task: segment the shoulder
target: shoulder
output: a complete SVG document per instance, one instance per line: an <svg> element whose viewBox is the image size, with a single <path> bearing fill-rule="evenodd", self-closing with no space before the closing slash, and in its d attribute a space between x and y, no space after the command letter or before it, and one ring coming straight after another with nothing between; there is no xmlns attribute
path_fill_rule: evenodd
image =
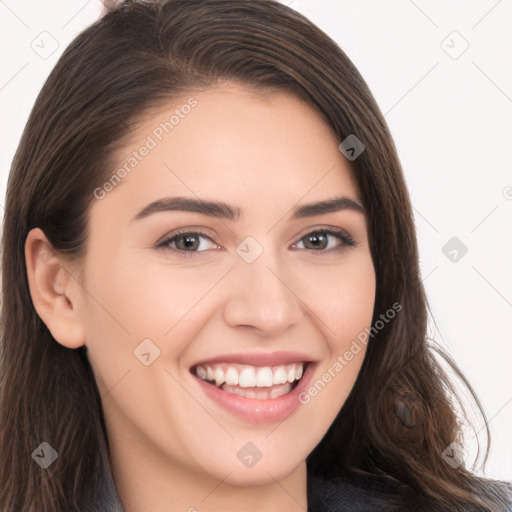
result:
<svg viewBox="0 0 512 512"><path fill-rule="evenodd" d="M101 471L98 475L94 488L90 490L86 500L80 508L81 512L125 512L119 497L113 477L108 463L104 461Z"/></svg>
<svg viewBox="0 0 512 512"><path fill-rule="evenodd" d="M407 487L385 482L378 483L362 480L355 481L347 478L328 478L317 476L309 476L308 481L308 512L404 512L412 510L423 510L419 505L417 497Z"/></svg>
<svg viewBox="0 0 512 512"><path fill-rule="evenodd" d="M384 480L378 481L363 478L356 480L350 478L310 476L308 474L308 512L409 512L413 510L417 512L454 512L442 507L419 495L407 485L402 485L391 480ZM512 485L502 482L494 483L495 488L499 487L509 494L508 504L495 512L512 512ZM477 509L468 509L464 512L482 512Z"/></svg>

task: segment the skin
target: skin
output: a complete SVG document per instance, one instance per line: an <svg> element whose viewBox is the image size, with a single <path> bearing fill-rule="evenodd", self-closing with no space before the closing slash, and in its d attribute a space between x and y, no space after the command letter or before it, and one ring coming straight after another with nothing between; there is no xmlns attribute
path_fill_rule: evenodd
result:
<svg viewBox="0 0 512 512"><path fill-rule="evenodd" d="M93 199L89 219L89 237L85 259L75 266L58 255L40 257L50 249L41 229L31 230L26 242L27 271L34 305L57 341L70 349L86 345L103 404L117 489L127 512L162 512L170 510L229 511L304 511L307 505L305 460L327 431L353 386L364 358L364 348L306 405L301 405L281 423L246 423L212 402L203 392L189 369L194 363L222 354L248 352L300 351L315 359L313 382L320 378L348 348L360 332L371 325L375 294L375 278L364 213L348 209L292 220L293 208L342 195L361 202L349 163L338 149L339 142L317 111L286 91L259 94L227 81L215 88L193 94L199 104L102 200ZM221 219L186 211L160 212L132 222L132 218L148 204L169 195L226 202L241 208L238 220ZM143 121L117 157L120 165L144 143L153 130L191 95L163 107ZM207 233L198 252L191 254L174 246L156 249L156 243L179 228L195 228ZM307 233L326 227L345 229L356 242L354 248L331 236L326 249L312 252ZM250 265L236 253L236 247L249 235L263 248L263 253ZM134 356L134 350L147 337L160 349L160 355L147 367ZM257 464L247 469L236 454L249 441L263 454Z"/></svg>

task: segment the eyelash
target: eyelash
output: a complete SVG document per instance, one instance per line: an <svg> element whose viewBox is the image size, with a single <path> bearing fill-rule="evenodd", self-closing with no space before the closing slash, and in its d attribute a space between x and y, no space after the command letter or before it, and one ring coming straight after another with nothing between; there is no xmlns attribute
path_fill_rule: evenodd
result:
<svg viewBox="0 0 512 512"><path fill-rule="evenodd" d="M312 235L319 234L336 237L342 242L339 246L329 249L295 249L298 250L304 250L314 254L338 252L347 248L348 247L354 247L358 245L347 232L341 229L329 228L318 228L311 231L302 236L297 243ZM186 230L186 229L171 234L156 244L155 248L160 249L165 249L180 253L186 257L197 257L202 251L190 251L169 247L169 244L176 241L180 236L187 235L192 235L204 237L214 243L210 236L199 230Z"/></svg>

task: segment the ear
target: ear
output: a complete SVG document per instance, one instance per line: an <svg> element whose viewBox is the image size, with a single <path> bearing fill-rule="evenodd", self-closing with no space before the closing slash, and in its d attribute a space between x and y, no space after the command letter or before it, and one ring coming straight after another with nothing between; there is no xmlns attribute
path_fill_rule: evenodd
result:
<svg viewBox="0 0 512 512"><path fill-rule="evenodd" d="M84 330L79 313L78 303L81 289L68 264L65 266L64 258L55 251L43 232L40 228L34 228L29 233L25 242L25 258L29 288L33 304L39 316L48 328L55 340L67 348L75 349L85 344Z"/></svg>

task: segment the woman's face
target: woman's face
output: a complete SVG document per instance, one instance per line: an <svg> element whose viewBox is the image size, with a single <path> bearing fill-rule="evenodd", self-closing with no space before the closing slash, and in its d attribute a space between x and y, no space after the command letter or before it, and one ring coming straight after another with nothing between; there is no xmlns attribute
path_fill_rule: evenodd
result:
<svg viewBox="0 0 512 512"><path fill-rule="evenodd" d="M355 350L353 340L371 324L375 292L375 280L364 213L356 206L362 202L347 161L338 148L339 142L313 108L286 92L257 96L238 84L226 83L221 87L184 97L145 121L118 157L116 185L96 189L89 220L89 235L79 307L88 354L101 394L114 466L133 468L134 472L157 471L183 475L198 474L237 485L255 485L284 477L299 467L325 434L353 386L364 357L364 345Z"/></svg>

